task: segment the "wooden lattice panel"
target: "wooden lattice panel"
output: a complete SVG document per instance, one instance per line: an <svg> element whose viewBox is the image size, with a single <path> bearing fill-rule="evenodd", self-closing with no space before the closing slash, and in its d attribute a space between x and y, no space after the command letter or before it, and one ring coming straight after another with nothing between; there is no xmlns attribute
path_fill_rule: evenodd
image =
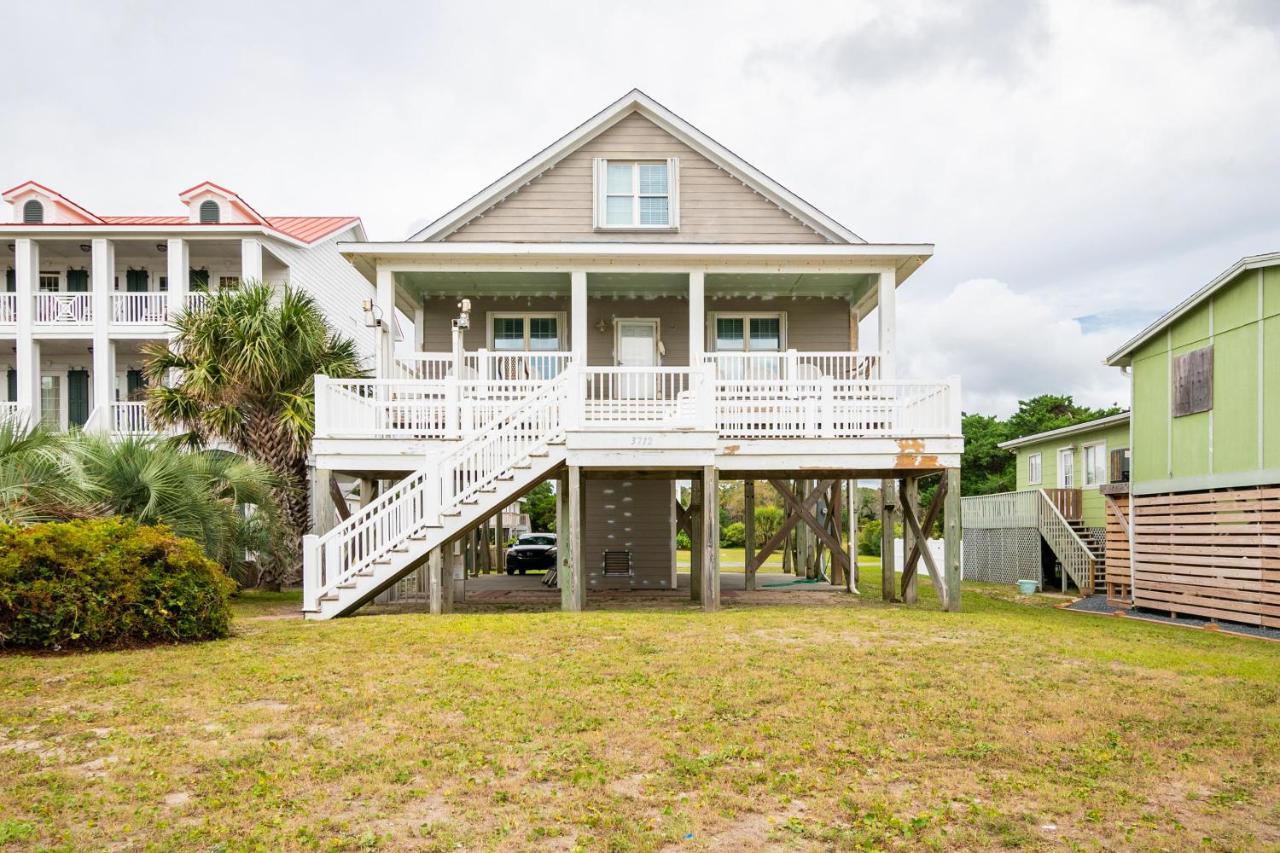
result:
<svg viewBox="0 0 1280 853"><path fill-rule="evenodd" d="M1136 507L1134 604L1149 608L1268 627L1280 627L1280 485L1210 491L1134 497Z"/></svg>
<svg viewBox="0 0 1280 853"><path fill-rule="evenodd" d="M1127 525L1129 513L1129 494L1116 494L1107 497L1105 537L1105 569L1104 584L1108 601L1117 604L1128 604L1131 598L1130 547ZM1114 508L1109 504L1114 501Z"/></svg>

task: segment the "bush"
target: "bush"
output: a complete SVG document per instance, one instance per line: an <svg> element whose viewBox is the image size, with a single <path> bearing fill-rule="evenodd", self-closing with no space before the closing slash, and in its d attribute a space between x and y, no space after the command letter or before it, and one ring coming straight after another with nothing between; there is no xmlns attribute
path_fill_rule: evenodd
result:
<svg viewBox="0 0 1280 853"><path fill-rule="evenodd" d="M676 539L677 547L678 549L687 550L691 549L691 541L689 535L682 529L677 531Z"/></svg>
<svg viewBox="0 0 1280 853"><path fill-rule="evenodd" d="M780 507L769 505L755 507L754 513L756 546L760 547L779 530L784 520L784 513Z"/></svg>
<svg viewBox="0 0 1280 853"><path fill-rule="evenodd" d="M858 531L858 553L861 555L874 556L878 557L882 555L882 544L881 540L882 530L882 524L880 520L876 519L860 525Z"/></svg>
<svg viewBox="0 0 1280 853"><path fill-rule="evenodd" d="M188 641L223 637L229 632L230 614L228 599L235 585L194 541L177 537L166 528L145 526L118 518L43 523L25 527L0 526L0 647L46 648L95 647L138 643Z"/></svg>
<svg viewBox="0 0 1280 853"><path fill-rule="evenodd" d="M743 522L733 522L721 527L720 544L724 547L743 547L745 543L745 528Z"/></svg>

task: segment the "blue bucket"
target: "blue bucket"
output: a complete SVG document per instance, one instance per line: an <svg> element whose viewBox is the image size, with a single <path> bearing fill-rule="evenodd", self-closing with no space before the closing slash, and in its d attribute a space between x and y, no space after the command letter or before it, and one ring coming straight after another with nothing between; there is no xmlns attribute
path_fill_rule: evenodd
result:
<svg viewBox="0 0 1280 853"><path fill-rule="evenodd" d="M1038 586L1038 582L1034 580L1019 579L1017 584L1020 594L1025 595L1033 595L1037 590Z"/></svg>

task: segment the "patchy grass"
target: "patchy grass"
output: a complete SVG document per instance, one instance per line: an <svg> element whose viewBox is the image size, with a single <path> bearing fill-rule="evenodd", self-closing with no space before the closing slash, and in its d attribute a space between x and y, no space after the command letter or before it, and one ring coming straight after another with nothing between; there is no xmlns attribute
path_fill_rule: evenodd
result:
<svg viewBox="0 0 1280 853"><path fill-rule="evenodd" d="M720 564L723 571L743 572L745 565L745 548L721 547L720 552ZM782 555L780 551L776 551L767 558L765 565L758 570L758 574L769 573L780 573L782 569ZM690 551L686 549L678 549L676 553L677 568L682 571L688 571L690 564ZM859 556L858 563L862 571L866 572L870 566L878 572L880 564L878 557Z"/></svg>
<svg viewBox="0 0 1280 853"><path fill-rule="evenodd" d="M863 598L795 592L794 603L766 606L736 596L720 614L705 615L673 595L631 611L376 616L316 624L280 616L297 598L251 595L238 599L236 636L220 642L79 655L0 657L0 843L11 848L243 849L498 848L646 850L670 846L699 849L902 847L1275 848L1280 841L1280 644L1054 610L1045 596L1022 600L1007 588L967 585L964 614L939 613L925 581L921 607L885 606L865 579Z"/></svg>

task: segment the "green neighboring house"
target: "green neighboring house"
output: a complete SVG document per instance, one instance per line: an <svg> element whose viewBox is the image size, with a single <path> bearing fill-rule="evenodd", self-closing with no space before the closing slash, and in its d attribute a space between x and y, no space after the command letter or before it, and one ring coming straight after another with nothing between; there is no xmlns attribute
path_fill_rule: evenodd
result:
<svg viewBox="0 0 1280 853"><path fill-rule="evenodd" d="M1099 486L1124 478L1130 443L1130 415L1126 412L1092 421L1015 439L998 445L1016 453L1016 489L1073 489L1081 492L1081 510L1079 518L1085 528L1101 532L1105 525L1105 506ZM1118 453L1118 464L1113 464L1112 453Z"/></svg>

